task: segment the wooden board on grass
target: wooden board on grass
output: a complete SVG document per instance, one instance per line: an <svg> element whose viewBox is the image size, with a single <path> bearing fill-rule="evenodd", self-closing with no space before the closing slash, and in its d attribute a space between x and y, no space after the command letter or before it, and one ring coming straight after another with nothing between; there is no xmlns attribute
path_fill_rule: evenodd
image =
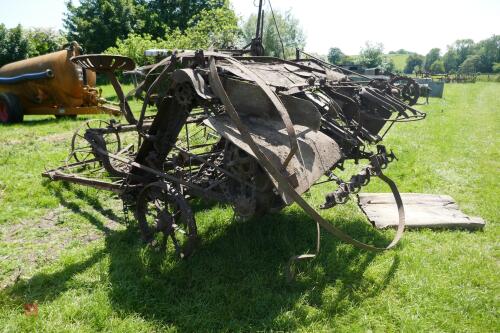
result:
<svg viewBox="0 0 500 333"><path fill-rule="evenodd" d="M425 228L448 229L461 229L474 230L483 229L485 222L481 217L471 217L460 211L458 206L452 197L445 195L441 195L410 193L401 194L405 210L406 224L407 229ZM398 220L397 207L392 193L364 193L359 195L359 205L368 218L376 228L382 229L389 228L396 228L398 224Z"/></svg>

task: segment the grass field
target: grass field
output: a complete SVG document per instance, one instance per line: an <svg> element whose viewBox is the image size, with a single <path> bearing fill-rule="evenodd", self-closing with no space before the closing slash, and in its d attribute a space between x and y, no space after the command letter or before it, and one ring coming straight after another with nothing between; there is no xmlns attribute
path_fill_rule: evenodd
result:
<svg viewBox="0 0 500 333"><path fill-rule="evenodd" d="M387 138L386 145L394 150L400 159L389 167L386 173L397 182L402 192L444 193L453 196L466 213L482 217L488 222L484 232L448 231L415 231L406 233L402 242L395 250L377 255L358 250L323 233L321 254L315 260L300 264L296 282L286 284L285 269L288 257L314 249L315 225L298 207L292 206L279 213L244 222L232 220L231 210L227 207L200 202L193 205L203 243L193 257L184 262L146 247L141 241L134 225L128 228L118 199L108 193L44 180L40 175L45 168L58 166L68 153L70 133L85 121L57 120L50 117L27 118L24 124L0 127L0 332L91 332L102 331L125 332L205 332L210 331L243 332L261 331L346 332L500 332L499 224L499 181L500 83L446 85L444 99L431 99L430 105L418 107L429 113L426 121L397 125ZM379 245L387 244L394 231L375 231L352 203L323 213L331 221L359 239ZM324 187L314 189L305 197L316 206L322 202ZM38 316L25 316L23 304L39 304ZM378 182L372 182L366 191L377 192L388 190Z"/></svg>

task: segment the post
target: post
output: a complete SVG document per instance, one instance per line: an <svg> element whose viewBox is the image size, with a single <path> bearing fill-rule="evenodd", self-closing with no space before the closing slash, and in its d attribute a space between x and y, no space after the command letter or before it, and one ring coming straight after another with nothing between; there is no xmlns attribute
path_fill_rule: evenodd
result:
<svg viewBox="0 0 500 333"><path fill-rule="evenodd" d="M263 26L263 22L260 21L263 21L262 14L263 0L259 0L259 6L257 22L256 27L256 34L255 38L259 38L261 35L261 26Z"/></svg>

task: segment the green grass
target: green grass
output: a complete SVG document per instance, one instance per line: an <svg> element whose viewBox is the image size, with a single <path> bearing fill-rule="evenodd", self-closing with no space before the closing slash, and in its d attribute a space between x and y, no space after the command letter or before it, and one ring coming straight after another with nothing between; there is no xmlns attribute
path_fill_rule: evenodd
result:
<svg viewBox="0 0 500 333"><path fill-rule="evenodd" d="M244 222L232 220L231 210L223 206L200 202L193 205L203 243L193 257L184 262L145 247L134 226L127 228L119 200L108 193L43 180L40 175L44 168L58 166L67 155L70 135L84 120L56 120L49 117L34 117L19 125L0 127L0 282L9 286L0 291L0 332L84 332L111 331L115 332L296 331L318 332L325 331L496 332L500 331L498 260L499 162L500 84L482 83L445 85L445 99L431 99L431 105L419 107L429 113L426 121L397 125L387 138L386 145L394 150L400 159L386 170L404 192L444 193L453 196L466 213L483 217L488 222L484 232L448 231L415 231L406 233L402 242L395 250L377 255L356 249L323 233L321 254L317 259L299 264L296 282L286 284L285 270L288 257L314 249L315 225L298 207L292 206L279 213ZM323 213L331 221L359 239L382 245L389 241L394 231L375 231L352 203ZM322 201L325 186L314 189L305 197L316 206ZM23 303L39 304L39 316L24 316ZM373 182L366 191L389 191L379 182ZM104 93L109 96L111 90L106 86Z"/></svg>
<svg viewBox="0 0 500 333"><path fill-rule="evenodd" d="M407 54L387 54L386 56L394 62L395 67L395 71L397 71L402 72L404 69L406 65L406 59L407 59L409 55Z"/></svg>

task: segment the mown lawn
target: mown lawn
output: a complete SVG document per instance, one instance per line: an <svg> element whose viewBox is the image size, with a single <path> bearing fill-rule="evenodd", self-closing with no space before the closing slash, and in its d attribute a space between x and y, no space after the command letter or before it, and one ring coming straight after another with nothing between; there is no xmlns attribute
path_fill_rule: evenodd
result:
<svg viewBox="0 0 500 333"><path fill-rule="evenodd" d="M203 242L193 257L186 261L177 260L144 246L133 224L128 228L119 201L108 193L44 180L40 175L44 168L58 166L68 153L70 133L85 121L57 120L47 117L28 118L24 124L0 127L0 289L0 329L5 332L115 332L296 331L319 332L323 331L366 332L408 331L413 332L496 332L500 331L499 308L500 303L498 202L500 106L500 83L446 84L444 99L431 99L431 105L418 107L428 113L428 120L396 126L387 138L386 145L394 150L400 159L388 168L387 174L397 182L402 192L444 193L453 196L466 213L483 217L488 222L484 232L448 231L415 231L406 233L402 242L395 250L376 255L352 248L323 233L321 254L316 260L300 264L296 282L286 284L285 270L288 257L314 249L315 225L299 208L293 205L280 213L245 222L233 221L231 209L199 201L194 207ZM393 231L376 231L366 222L355 203L324 212L331 221L359 239L382 245L390 241ZM317 187L305 196L316 205L320 205L325 187ZM28 303L38 303L38 316L25 316L23 306ZM388 191L380 182L373 182L365 191Z"/></svg>

